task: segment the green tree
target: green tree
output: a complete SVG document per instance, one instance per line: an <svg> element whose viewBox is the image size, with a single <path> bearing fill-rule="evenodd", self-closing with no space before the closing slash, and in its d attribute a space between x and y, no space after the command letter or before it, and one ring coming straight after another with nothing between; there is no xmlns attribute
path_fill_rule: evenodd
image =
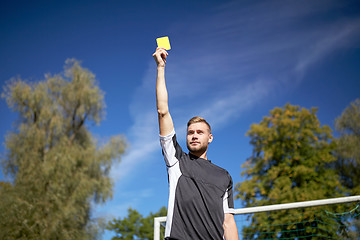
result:
<svg viewBox="0 0 360 240"><path fill-rule="evenodd" d="M46 75L45 80L35 83L27 83L19 78L11 80L4 88L2 96L7 102L10 108L19 115L15 130L6 135L6 153L2 160L3 171L13 177L12 183L0 185L0 239L91 239L96 237L97 231L96 227L97 221L91 219L91 209L92 203L103 203L112 196L112 181L108 175L113 162L119 160L126 147L125 137L119 135L111 138L107 143L98 144L89 131L90 124L98 124L104 116L104 94L96 84L95 77L89 70L82 68L76 60L67 60L64 73L52 76Z"/></svg>
<svg viewBox="0 0 360 240"><path fill-rule="evenodd" d="M166 208L162 207L157 213L151 213L145 218L137 211L133 209L128 209L128 216L121 219L113 219L108 225L107 229L110 230L115 231L116 235L112 240L130 240L137 239L148 240L152 240L154 237L153 232L154 234L154 218L161 216L166 216L167 212ZM164 232L163 234L162 239L164 236Z"/></svg>
<svg viewBox="0 0 360 240"><path fill-rule="evenodd" d="M317 110L313 108L309 110L288 104L281 108L276 108L270 111L270 115L265 117L259 124L252 124L247 134L253 147L252 155L243 166L246 170L241 173L247 177L245 181L236 185L236 198L243 199L246 207L250 207L313 200L340 196L341 190L340 182L334 171L327 166L336 160L332 153L336 147L332 139L331 129L327 126L321 126L316 114ZM260 213L251 215L251 226L244 227L245 239L269 239L282 237L287 238L304 234L314 235L319 234L330 236L337 235L327 226L320 226L321 222L316 221L319 217L314 215L314 210L307 208L288 211L278 211L271 213ZM304 224L306 222L311 225L308 229ZM299 230L298 232L288 230ZM325 233L320 230L325 229ZM334 207L328 209L334 210Z"/></svg>
<svg viewBox="0 0 360 240"><path fill-rule="evenodd" d="M346 188L350 189L351 195L359 195L360 193L360 120L360 99L357 99L351 103L335 121L335 128L341 135L336 139L337 147L336 151L338 159L335 163L335 168L338 172L341 178L341 182ZM359 217L352 219L351 217L349 220L354 226L353 231L349 232L353 239L360 239L360 221Z"/></svg>
<svg viewBox="0 0 360 240"><path fill-rule="evenodd" d="M336 153L337 151L338 160L336 163L336 168L341 176L342 182L346 187L350 189L353 195L359 195L360 193L360 126L360 99L357 99L349 105L343 112L341 116L336 119L335 124L335 128L340 134L339 138L336 139L337 145Z"/></svg>

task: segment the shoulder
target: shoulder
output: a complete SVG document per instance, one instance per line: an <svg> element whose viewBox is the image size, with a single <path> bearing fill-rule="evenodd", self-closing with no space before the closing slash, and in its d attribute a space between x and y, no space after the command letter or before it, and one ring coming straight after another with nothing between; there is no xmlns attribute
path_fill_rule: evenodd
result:
<svg viewBox="0 0 360 240"><path fill-rule="evenodd" d="M176 137L175 129L173 129L169 134L164 136L160 135L159 134L160 140L161 141L165 141L172 140L174 136Z"/></svg>
<svg viewBox="0 0 360 240"><path fill-rule="evenodd" d="M219 171L223 172L224 174L229 175L228 171L225 169L211 162L210 162L213 167Z"/></svg>
<svg viewBox="0 0 360 240"><path fill-rule="evenodd" d="M225 169L213 163L211 163L214 168L218 170L218 171L222 173L223 177L226 178L232 185L232 178L228 171Z"/></svg>
<svg viewBox="0 0 360 240"><path fill-rule="evenodd" d="M160 139L160 143L162 147L163 148L167 148L172 146L176 146L177 145L176 134L174 128L169 134L164 136L160 135L159 134Z"/></svg>
<svg viewBox="0 0 360 240"><path fill-rule="evenodd" d="M169 162L172 162L171 159L181 160L182 157L184 153L183 152L180 146L177 141L176 136L175 130L174 129L171 133L165 136L161 136L160 134L160 142L162 149L163 154L167 160L168 160L170 165L173 165Z"/></svg>

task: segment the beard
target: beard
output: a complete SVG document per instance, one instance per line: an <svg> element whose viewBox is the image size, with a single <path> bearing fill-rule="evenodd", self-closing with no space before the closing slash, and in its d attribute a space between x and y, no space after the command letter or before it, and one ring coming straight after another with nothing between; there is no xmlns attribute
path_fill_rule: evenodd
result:
<svg viewBox="0 0 360 240"><path fill-rule="evenodd" d="M204 145L200 144L192 145L188 143L187 142L187 147L190 153L192 153L194 155L199 156L203 154L203 153L207 151L208 145Z"/></svg>

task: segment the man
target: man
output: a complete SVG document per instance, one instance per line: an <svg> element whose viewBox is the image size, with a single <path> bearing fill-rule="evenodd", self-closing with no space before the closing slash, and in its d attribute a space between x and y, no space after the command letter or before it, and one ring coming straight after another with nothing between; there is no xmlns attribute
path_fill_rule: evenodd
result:
<svg viewBox="0 0 360 240"><path fill-rule="evenodd" d="M212 142L213 138L210 125L203 118L197 117L192 118L188 123L187 128L187 146L189 154L183 152L177 141L173 123L169 110L168 103L168 95L165 82L165 66L168 53L164 48L157 48L153 56L157 65L157 72L156 95L158 116L160 135L160 140L168 172L169 188L169 196L168 211L165 235L165 239L192 240L218 240L222 239L231 240L238 240L238 232L232 212L234 207L233 202L232 180L227 171L211 163L207 158L207 153L208 145Z"/></svg>

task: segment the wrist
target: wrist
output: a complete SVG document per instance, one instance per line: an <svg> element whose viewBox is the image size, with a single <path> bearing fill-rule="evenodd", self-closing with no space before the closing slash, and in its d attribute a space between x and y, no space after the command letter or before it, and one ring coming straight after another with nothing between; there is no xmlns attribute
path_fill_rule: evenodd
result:
<svg viewBox="0 0 360 240"><path fill-rule="evenodd" d="M165 66L158 65L157 68L158 71L161 70L163 71L165 68Z"/></svg>

